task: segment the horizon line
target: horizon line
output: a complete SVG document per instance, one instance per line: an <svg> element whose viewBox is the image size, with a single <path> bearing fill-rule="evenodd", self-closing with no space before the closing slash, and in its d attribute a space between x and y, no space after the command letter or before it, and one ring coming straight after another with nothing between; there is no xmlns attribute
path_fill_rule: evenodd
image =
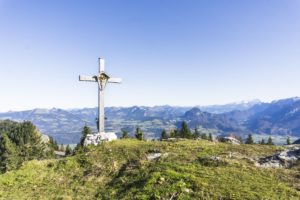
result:
<svg viewBox="0 0 300 200"><path fill-rule="evenodd" d="M244 100L233 102L216 104L198 105L173 105L169 104L155 105L138 105L118 106L106 106L106 108L121 108L140 107L152 107L150 108L157 107L161 107L165 106L176 107L186 108L201 107L220 106L230 105L234 104L238 104L255 103L253 102L262 103L270 103L282 100L295 99L300 99L300 97L296 96L292 97L291 97L279 99L268 101L261 101L260 99ZM85 109L90 109L97 108L97 106L91 107L87 107L83 106L85 107L69 107L71 108L65 107L66 108L60 107L36 107L32 108L16 109L11 109L4 111L0 111L0 113L15 112L29 111L39 109L49 110L54 109L68 110Z"/></svg>

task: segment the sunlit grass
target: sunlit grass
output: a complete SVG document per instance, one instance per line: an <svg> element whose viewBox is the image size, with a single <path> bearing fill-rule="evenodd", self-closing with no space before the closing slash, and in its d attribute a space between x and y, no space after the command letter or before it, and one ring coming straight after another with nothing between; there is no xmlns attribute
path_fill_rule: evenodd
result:
<svg viewBox="0 0 300 200"><path fill-rule="evenodd" d="M300 199L299 184L299 166L289 169L261 169L254 166L253 159L272 154L283 147L260 145L234 145L204 141L197 141L191 140L176 142L149 142L126 139L103 144L97 147L90 147L84 152L78 155L58 160L32 161L26 163L18 170L9 172L0 176L0 199L7 199L171 199L266 199ZM154 152L166 153L168 155L157 160L148 160L147 155Z"/></svg>

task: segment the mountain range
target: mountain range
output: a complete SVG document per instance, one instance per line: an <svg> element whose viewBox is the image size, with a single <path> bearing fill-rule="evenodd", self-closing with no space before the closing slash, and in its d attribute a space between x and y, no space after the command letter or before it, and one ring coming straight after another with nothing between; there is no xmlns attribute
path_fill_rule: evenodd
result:
<svg viewBox="0 0 300 200"><path fill-rule="evenodd" d="M170 130L178 128L183 120L186 121L191 129L197 128L204 133L212 133L216 135L233 133L244 137L250 133L300 137L300 98L289 98L268 103L264 103L259 101L244 102L222 105L189 107L163 106L157 106L151 107L143 106L121 107L106 107L106 131L114 131L120 134L122 129L128 131L130 135L134 135L135 128L139 127L144 131L147 138L156 138L160 137L162 129ZM17 121L32 121L43 133L54 137L60 143L77 143L81 136L82 126L87 125L91 127L93 131L96 131L96 125L95 121L97 113L97 108L68 109L68 110L54 108L52 109L36 109L24 111L0 113L0 120L9 119Z"/></svg>

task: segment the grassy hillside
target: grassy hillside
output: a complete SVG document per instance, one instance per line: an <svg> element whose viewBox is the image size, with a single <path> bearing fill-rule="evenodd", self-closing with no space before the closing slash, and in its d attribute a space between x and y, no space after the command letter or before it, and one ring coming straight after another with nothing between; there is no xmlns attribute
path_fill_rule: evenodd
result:
<svg viewBox="0 0 300 200"><path fill-rule="evenodd" d="M299 176L300 168L299 164L291 169L264 169L255 167L252 158L270 155L281 147L261 145L234 145L204 141L156 142L146 142L128 139L107 143L97 147L89 147L86 151L74 156L57 160L31 161L26 162L19 170L13 171L0 175L0 199L300 199L300 181ZM163 154L159 159L149 160L147 156L159 152Z"/></svg>

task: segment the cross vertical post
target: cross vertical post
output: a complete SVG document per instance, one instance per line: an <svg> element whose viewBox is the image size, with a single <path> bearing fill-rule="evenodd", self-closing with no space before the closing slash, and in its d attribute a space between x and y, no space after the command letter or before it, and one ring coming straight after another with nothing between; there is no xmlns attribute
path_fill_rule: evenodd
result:
<svg viewBox="0 0 300 200"><path fill-rule="evenodd" d="M106 85L107 84L100 81L102 80L98 81L98 89L99 93L98 94L98 130L100 133L104 132L105 128L104 129L105 124L104 103L104 90ZM104 72L104 59L100 58L99 59L99 74L101 74L101 72ZM101 77L100 78L101 80Z"/></svg>
<svg viewBox="0 0 300 200"><path fill-rule="evenodd" d="M94 76L90 76L80 75L79 77L79 81L86 81L93 82L97 82L98 86L98 133L102 133L105 134L105 120L104 101L104 91L106 87L107 83L121 83L122 81L122 79L118 78L111 78L105 71L105 65L104 59L100 58L98 59L99 65L99 72L98 74Z"/></svg>

